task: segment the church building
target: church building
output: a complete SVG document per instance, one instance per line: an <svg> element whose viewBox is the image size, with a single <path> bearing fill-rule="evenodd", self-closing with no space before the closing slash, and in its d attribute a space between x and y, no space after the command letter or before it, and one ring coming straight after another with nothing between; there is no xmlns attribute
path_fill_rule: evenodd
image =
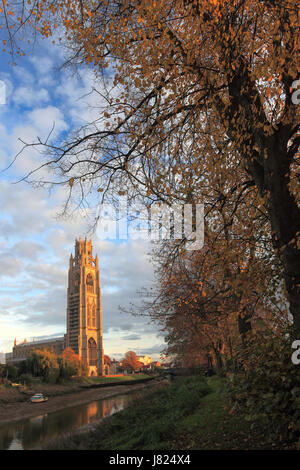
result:
<svg viewBox="0 0 300 470"><path fill-rule="evenodd" d="M78 356L86 362L89 368L89 375L103 375L104 365L103 341L102 336L102 319L101 296L99 266L98 256L93 257L92 248L92 241L85 238L84 242L80 237L75 243L75 257L71 253L69 268L67 298L67 322L66 347L71 347Z"/></svg>
<svg viewBox="0 0 300 470"><path fill-rule="evenodd" d="M99 266L98 256L93 257L92 248L92 241L87 239L83 240L75 240L75 255L71 254L69 264L67 298L67 331L64 337L50 339L42 341L23 342L19 344L15 341L12 353L6 354L6 363L16 363L26 359L33 349L54 349L52 350L60 355L65 347L70 347L88 366L88 371L89 375L104 375L104 358L102 332L102 319L101 296Z"/></svg>

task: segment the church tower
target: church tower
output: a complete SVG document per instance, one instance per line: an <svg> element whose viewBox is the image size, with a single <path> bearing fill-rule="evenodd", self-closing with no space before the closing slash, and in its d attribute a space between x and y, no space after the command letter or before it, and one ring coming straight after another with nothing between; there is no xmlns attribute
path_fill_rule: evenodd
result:
<svg viewBox="0 0 300 470"><path fill-rule="evenodd" d="M103 375L104 371L103 363L102 318L100 280L98 256L94 258L92 252L92 241L85 238L84 242L80 237L75 243L75 257L71 254L69 267L67 299L67 325L66 346L72 348L79 356L83 360L87 363L89 370L89 375Z"/></svg>

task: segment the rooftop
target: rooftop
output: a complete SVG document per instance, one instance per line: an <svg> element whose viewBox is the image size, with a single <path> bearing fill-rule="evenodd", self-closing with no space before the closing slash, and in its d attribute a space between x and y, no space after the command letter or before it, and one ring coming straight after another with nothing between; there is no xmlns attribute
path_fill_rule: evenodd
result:
<svg viewBox="0 0 300 470"><path fill-rule="evenodd" d="M16 344L16 346L21 347L29 346L34 345L47 343L51 343L60 341L64 341L64 337L59 337L55 338L42 340L33 341L29 342L26 341L18 344Z"/></svg>

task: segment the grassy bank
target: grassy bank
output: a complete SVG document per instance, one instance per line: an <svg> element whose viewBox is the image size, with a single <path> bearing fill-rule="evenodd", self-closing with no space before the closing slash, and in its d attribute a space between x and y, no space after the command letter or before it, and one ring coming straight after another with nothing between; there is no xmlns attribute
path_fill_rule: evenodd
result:
<svg viewBox="0 0 300 470"><path fill-rule="evenodd" d="M250 424L240 415L232 415L227 406L227 399L223 381L217 378L213 378L205 380L199 377L179 378L173 383L153 392L124 410L101 423L95 430L84 434L75 434L66 439L48 443L47 448L58 449L107 449L121 450L152 449L156 450L189 449L270 449L286 448L281 444L267 441L268 430L258 423L255 428L250 429Z"/></svg>
<svg viewBox="0 0 300 470"><path fill-rule="evenodd" d="M83 381L83 385L87 386L91 386L102 385L118 383L118 384L129 383L135 383L138 381L151 379L150 375L144 374L136 374L134 375L130 375L106 377L85 377Z"/></svg>
<svg viewBox="0 0 300 470"><path fill-rule="evenodd" d="M62 384L50 384L44 383L40 381L36 381L30 385L26 385L18 387L13 387L9 385L2 385L0 388L0 405L3 405L20 402L27 402L29 397L36 393L42 393L50 397L60 396L71 393L83 391L81 387L78 383L72 381L66 382Z"/></svg>
<svg viewBox="0 0 300 470"><path fill-rule="evenodd" d="M52 384L46 383L36 378L35 377L31 384L18 387L14 387L11 385L0 385L0 405L28 401L28 397L38 392L44 394L50 398L56 396L60 396L71 393L80 392L93 387L97 387L121 384L123 385L132 383L133 384L138 383L139 381L143 382L151 378L146 374L138 374L130 376L106 377L84 377L74 380L69 380L59 384Z"/></svg>

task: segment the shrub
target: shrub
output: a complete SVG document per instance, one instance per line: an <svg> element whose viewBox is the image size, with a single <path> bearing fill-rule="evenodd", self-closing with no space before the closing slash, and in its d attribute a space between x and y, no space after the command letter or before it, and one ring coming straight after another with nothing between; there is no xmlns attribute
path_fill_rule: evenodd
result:
<svg viewBox="0 0 300 470"><path fill-rule="evenodd" d="M27 373L24 373L19 376L19 381L24 384L27 385L31 385L33 383L33 379L32 375Z"/></svg>
<svg viewBox="0 0 300 470"><path fill-rule="evenodd" d="M82 376L86 376L88 372L87 364L79 358L79 355L74 352L69 346L63 352L61 357L58 358L59 365L60 371L59 381L71 379L70 378L75 375Z"/></svg>
<svg viewBox="0 0 300 470"><path fill-rule="evenodd" d="M200 398L208 394L210 389L206 382L200 377L193 378L177 378L174 383L152 393L129 405L126 409L115 415L100 428L95 443L88 443L88 448L93 448L110 449L115 448L119 449L138 448L147 449L151 448L159 449L162 442L181 429L182 423L182 419L198 407Z"/></svg>
<svg viewBox="0 0 300 470"><path fill-rule="evenodd" d="M59 375L57 380L58 382L62 382L66 380L70 380L71 377L78 373L78 369L75 366L75 365L69 363L63 360L60 360L59 363Z"/></svg>
<svg viewBox="0 0 300 470"><path fill-rule="evenodd" d="M18 375L18 371L17 367L13 366L14 365L6 364L3 371L3 376L8 379L13 381L17 379Z"/></svg>
<svg viewBox="0 0 300 470"><path fill-rule="evenodd" d="M245 414L246 419L252 422L252 429L257 421L263 421L267 424L270 431L270 441L286 440L295 441L300 437L300 367L292 363L291 358L293 350L291 345L295 336L290 326L275 335L273 331L254 332L248 339L247 347L239 354L242 365L242 370L230 376L228 387L233 409L238 410Z"/></svg>

